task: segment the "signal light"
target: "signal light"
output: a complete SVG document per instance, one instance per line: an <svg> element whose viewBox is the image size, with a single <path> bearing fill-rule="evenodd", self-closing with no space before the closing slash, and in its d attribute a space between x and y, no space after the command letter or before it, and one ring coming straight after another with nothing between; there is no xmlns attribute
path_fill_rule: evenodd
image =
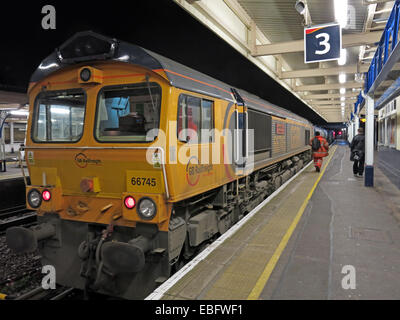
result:
<svg viewBox="0 0 400 320"><path fill-rule="evenodd" d="M126 196L124 200L124 204L127 209L132 209L134 208L136 204L136 200L131 196Z"/></svg>
<svg viewBox="0 0 400 320"><path fill-rule="evenodd" d="M44 190L42 193L42 199L45 201L49 201L51 198L51 194L49 190Z"/></svg>

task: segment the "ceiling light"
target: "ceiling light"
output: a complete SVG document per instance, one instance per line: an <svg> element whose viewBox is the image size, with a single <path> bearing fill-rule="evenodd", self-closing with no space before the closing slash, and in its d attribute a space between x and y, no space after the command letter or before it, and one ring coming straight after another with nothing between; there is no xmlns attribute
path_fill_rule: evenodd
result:
<svg viewBox="0 0 400 320"><path fill-rule="evenodd" d="M345 65L347 61L347 50L345 49L341 49L340 53L340 57L338 61L338 64L341 65Z"/></svg>
<svg viewBox="0 0 400 320"><path fill-rule="evenodd" d="M13 110L9 113L11 113L11 115L20 116L27 116L29 115L29 111L23 110Z"/></svg>
<svg viewBox="0 0 400 320"><path fill-rule="evenodd" d="M345 28L347 26L348 14L348 0L334 0L334 4L335 20L340 24L341 28Z"/></svg>
<svg viewBox="0 0 400 320"><path fill-rule="evenodd" d="M341 105L344 109L345 106L345 103L341 103Z"/></svg>
<svg viewBox="0 0 400 320"><path fill-rule="evenodd" d="M339 77L339 83L343 84L344 83L346 82L346 74L340 74Z"/></svg>
<svg viewBox="0 0 400 320"><path fill-rule="evenodd" d="M346 93L346 89L344 88L340 88L340 94L345 94Z"/></svg>
<svg viewBox="0 0 400 320"><path fill-rule="evenodd" d="M340 99L341 101L345 101L345 97L341 97Z"/></svg>

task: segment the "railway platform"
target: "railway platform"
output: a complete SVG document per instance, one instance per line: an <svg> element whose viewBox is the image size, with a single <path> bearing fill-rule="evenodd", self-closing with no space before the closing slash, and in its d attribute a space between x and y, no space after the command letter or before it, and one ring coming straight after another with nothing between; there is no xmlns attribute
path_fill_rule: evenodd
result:
<svg viewBox="0 0 400 320"><path fill-rule="evenodd" d="M332 147L329 155L325 160L320 174L316 173L312 165L308 166L272 198L268 199L244 218L241 223L208 247L194 259L145 299L151 300L261 300L288 299L325 300L400 299L400 202L400 191L376 165L375 188L365 188L363 179L353 176L348 146L339 144Z"/></svg>
<svg viewBox="0 0 400 320"><path fill-rule="evenodd" d="M0 170L0 182L4 180L7 180L21 178L23 177L22 171L20 167L18 167L18 163L16 162L12 163L7 163L7 169L5 172L1 172ZM28 171L26 167L24 167L25 176L28 177L29 175Z"/></svg>

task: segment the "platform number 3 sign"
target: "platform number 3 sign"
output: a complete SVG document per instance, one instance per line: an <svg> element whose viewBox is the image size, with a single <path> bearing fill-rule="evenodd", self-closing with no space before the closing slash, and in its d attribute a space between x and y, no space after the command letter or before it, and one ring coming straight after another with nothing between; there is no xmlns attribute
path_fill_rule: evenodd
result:
<svg viewBox="0 0 400 320"><path fill-rule="evenodd" d="M329 24L327 25L319 25L304 29L305 57L305 63L312 63L316 62L325 61L336 60L340 58L340 54L342 43L342 35L341 28L339 24Z"/></svg>

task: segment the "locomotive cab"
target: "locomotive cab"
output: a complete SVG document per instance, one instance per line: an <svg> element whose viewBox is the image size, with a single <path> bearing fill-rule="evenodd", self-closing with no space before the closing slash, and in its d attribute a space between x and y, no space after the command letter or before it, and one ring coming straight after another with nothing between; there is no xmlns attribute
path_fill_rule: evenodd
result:
<svg viewBox="0 0 400 320"><path fill-rule="evenodd" d="M26 158L32 184L26 187L27 207L37 211L39 227L27 229L16 227L7 231L7 243L14 251L21 252L31 251L39 247L43 257L43 264L55 265L58 274L57 283L84 289L90 283L99 291L114 295L139 297L129 291L138 286L154 288L157 280L166 278L169 274L167 233L171 208L166 202L168 195L167 174L164 161L166 149L154 145L157 141L160 129L165 131L167 112L161 112L168 99L168 84L163 73L159 74L151 69L122 62L118 57L114 60L104 60L108 53L110 58L118 47L123 57L123 49L112 40L90 33L84 33L65 44L39 66L38 71L33 75L29 90L31 106L26 147ZM149 284L137 276L136 280L126 281L122 274L139 274L146 266L155 280ZM79 56L79 47L86 51L88 46L101 52ZM119 280L110 285L101 285L118 276ZM67 261L64 257L75 257ZM42 229L51 230L43 233Z"/></svg>

